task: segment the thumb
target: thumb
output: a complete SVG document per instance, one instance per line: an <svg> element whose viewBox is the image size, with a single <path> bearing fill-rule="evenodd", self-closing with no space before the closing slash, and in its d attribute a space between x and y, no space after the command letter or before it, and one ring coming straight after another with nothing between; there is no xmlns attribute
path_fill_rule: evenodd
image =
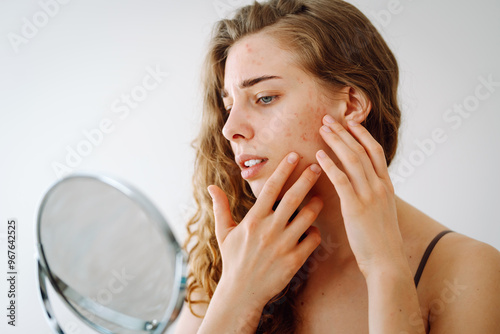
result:
<svg viewBox="0 0 500 334"><path fill-rule="evenodd" d="M237 226L233 220L232 217L229 206L229 203L226 195L219 187L214 185L211 185L207 188L209 193L212 198L213 204L213 208L215 220L215 231L216 237L220 247L229 233L233 228Z"/></svg>

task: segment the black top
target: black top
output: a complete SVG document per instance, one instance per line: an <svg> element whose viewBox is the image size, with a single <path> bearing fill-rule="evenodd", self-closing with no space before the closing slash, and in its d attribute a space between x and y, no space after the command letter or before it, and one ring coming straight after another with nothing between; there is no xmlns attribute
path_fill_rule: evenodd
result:
<svg viewBox="0 0 500 334"><path fill-rule="evenodd" d="M445 231L440 232L430 243L425 251L418 268L414 278L415 286L417 287L421 276L426 264L429 257L432 251L436 244L441 238L443 236L448 233L453 231L449 230L445 230Z"/></svg>

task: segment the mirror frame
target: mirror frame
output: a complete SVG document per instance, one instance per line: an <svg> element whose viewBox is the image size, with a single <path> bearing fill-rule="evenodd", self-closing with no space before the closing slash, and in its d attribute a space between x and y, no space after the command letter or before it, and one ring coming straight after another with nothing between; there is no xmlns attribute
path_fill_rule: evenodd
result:
<svg viewBox="0 0 500 334"><path fill-rule="evenodd" d="M125 182L114 177L99 174L77 173L73 173L57 181L48 188L42 200L37 213L36 230L37 254L36 253L37 269L37 273L39 284L39 290L42 304L48 321L50 326L55 333L64 334L55 316L48 294L46 281L48 280L50 284L69 309L81 320L93 329L101 333L111 334L114 333L105 328L90 321L79 312L75 308L62 292L57 280L52 274L46 259L41 240L41 224L42 214L49 198L54 191L63 183L76 179L87 179L95 181L99 181L111 187L120 192L139 206L146 214L152 220L156 222L158 230L163 234L167 242L171 243L175 250L176 256L174 285L172 288L172 297L166 310L163 319L156 323L146 322L144 331L154 334L161 334L174 322L179 314L183 304L186 284L187 264L187 256L178 243L167 222L155 206L138 190Z"/></svg>

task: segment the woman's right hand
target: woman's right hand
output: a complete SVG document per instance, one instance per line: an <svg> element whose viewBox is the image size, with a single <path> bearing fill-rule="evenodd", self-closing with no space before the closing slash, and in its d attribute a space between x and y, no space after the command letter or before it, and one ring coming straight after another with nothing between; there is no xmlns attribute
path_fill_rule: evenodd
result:
<svg viewBox="0 0 500 334"><path fill-rule="evenodd" d="M227 301L246 303L261 311L269 300L283 290L321 241L319 230L311 225L323 207L323 201L318 197L313 197L289 224L288 221L317 180L321 172L321 168L315 164L308 167L284 195L274 212L273 207L285 183L297 165L298 155L292 152L284 158L265 184L254 205L240 223L236 224L232 218L227 198L224 192L215 185L207 187L212 197L215 220L215 231L222 258L222 275L215 293L221 289L225 290L225 296L234 296L237 300ZM299 244L299 240L305 232L305 237Z"/></svg>

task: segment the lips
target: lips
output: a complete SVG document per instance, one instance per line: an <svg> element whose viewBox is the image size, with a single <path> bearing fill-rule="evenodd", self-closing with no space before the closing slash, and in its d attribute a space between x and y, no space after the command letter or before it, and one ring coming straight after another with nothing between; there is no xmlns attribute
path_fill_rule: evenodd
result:
<svg viewBox="0 0 500 334"><path fill-rule="evenodd" d="M241 173L243 179L247 180L257 176L258 172L264 167L268 160L267 158L260 156L243 154L236 157L236 161L242 170Z"/></svg>
<svg viewBox="0 0 500 334"><path fill-rule="evenodd" d="M260 163L266 162L268 159L264 157L255 155L254 155L243 154L236 157L236 163L239 165L242 170L247 168L251 168L253 164L254 165L258 165Z"/></svg>

